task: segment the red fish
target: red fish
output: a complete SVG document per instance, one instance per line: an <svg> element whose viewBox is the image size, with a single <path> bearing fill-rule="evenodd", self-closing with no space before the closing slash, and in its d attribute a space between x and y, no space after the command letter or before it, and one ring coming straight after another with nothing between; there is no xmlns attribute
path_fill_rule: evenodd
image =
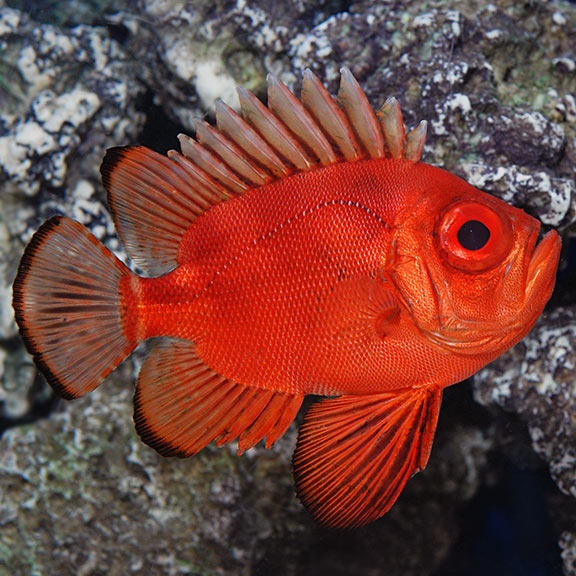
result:
<svg viewBox="0 0 576 576"><path fill-rule="evenodd" d="M79 223L58 215L41 226L25 250L14 285L14 311L22 336L37 365L58 394L71 400L95 389L144 339L162 337L144 363L136 385L134 421L141 439L163 455L187 457L215 440L219 446L238 438L240 454L264 438L269 448L290 426L307 394L330 396L314 404L304 417L293 461L298 496L317 521L331 527L361 526L380 517L392 506L410 476L425 467L431 450L443 388L467 378L521 339L532 327L552 293L560 249L560 237L552 230L537 244L540 223L522 211L480 191L454 175L420 162L427 124L421 123L406 136L398 102L390 98L376 115L350 71L344 68L336 102L310 71L305 71L300 101L277 78L269 77L268 108L240 87L241 116L221 102L217 106L217 129L199 120L195 139L180 135L181 153L172 150L166 157L139 146L109 149L101 168L111 214L127 253L147 274L136 276Z"/></svg>

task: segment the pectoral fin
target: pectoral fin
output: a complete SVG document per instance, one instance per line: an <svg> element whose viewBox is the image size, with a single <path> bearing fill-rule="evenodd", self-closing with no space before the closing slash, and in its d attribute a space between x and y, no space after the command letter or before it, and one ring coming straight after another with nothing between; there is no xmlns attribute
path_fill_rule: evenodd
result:
<svg viewBox="0 0 576 576"><path fill-rule="evenodd" d="M394 332L400 320L401 312L395 290L380 280L366 276L360 276L347 279L338 283L328 297L325 305L323 325L340 336L347 336L356 339L368 340L384 338Z"/></svg>
<svg viewBox="0 0 576 576"><path fill-rule="evenodd" d="M300 429L297 446L293 461L297 492L300 499L318 522L329 527L340 528L359 526L372 522L387 512L395 502L407 481L412 475L425 467L431 450L442 394L441 389L427 387L366 396L345 396L320 401L309 410Z"/></svg>

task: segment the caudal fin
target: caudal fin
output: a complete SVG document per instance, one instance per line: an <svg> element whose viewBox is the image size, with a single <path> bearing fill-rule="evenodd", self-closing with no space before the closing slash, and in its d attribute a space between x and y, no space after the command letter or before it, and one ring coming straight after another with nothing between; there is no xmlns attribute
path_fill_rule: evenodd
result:
<svg viewBox="0 0 576 576"><path fill-rule="evenodd" d="M13 304L16 320L24 341L36 364L59 395L67 399L77 398L96 388L131 352L137 344L128 340L123 333L121 311L119 304L119 285L122 278L131 272L81 224L68 218L56 216L44 223L36 233L24 252L13 288Z"/></svg>

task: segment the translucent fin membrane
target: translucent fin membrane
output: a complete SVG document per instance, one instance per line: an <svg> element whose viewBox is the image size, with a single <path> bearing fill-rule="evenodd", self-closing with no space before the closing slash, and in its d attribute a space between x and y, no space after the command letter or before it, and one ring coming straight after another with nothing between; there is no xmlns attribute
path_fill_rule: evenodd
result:
<svg viewBox="0 0 576 576"><path fill-rule="evenodd" d="M172 340L160 343L148 357L141 371L136 389L134 418L137 430L143 441L165 456L187 457L197 452L214 440L221 446L239 438L239 454L250 448L266 436L266 447L270 447L284 433L295 417L302 402L302 396L284 394L237 384L217 374L204 364L196 354L192 343L182 340Z"/></svg>
<svg viewBox="0 0 576 576"><path fill-rule="evenodd" d="M128 253L137 264L150 273L158 275L169 271L178 265L177 256L181 239L194 218L232 194L230 187L220 184L190 160L176 152L169 153L169 158L143 147L133 146L108 149L101 167L102 178L108 193L108 203L117 229Z"/></svg>
<svg viewBox="0 0 576 576"><path fill-rule="evenodd" d="M216 106L217 130L201 121L197 123L196 141L186 136L180 136L183 155L194 163L208 175L234 195L298 171L305 171L339 162L375 158L404 158L414 161L419 160L425 142L426 124L422 123L406 136L399 104L394 98L390 98L376 116L361 88L349 69L343 67L340 87L336 102L310 70L304 71L301 101L275 76L268 75L268 108L243 86L238 88L241 107L241 116L220 101Z"/></svg>
<svg viewBox="0 0 576 576"><path fill-rule="evenodd" d="M249 184L243 181L229 166L229 160L225 161L220 159L217 154L213 153L199 141L198 142L186 135L180 133L179 140L183 154L222 185L230 190L232 194L241 194L249 188Z"/></svg>
<svg viewBox="0 0 576 576"><path fill-rule="evenodd" d="M355 133L369 157L374 158L379 158L384 156L384 139L378 122L365 94L356 80L348 68L342 68L341 73L342 77L337 99L338 103L348 118Z"/></svg>
<svg viewBox="0 0 576 576"><path fill-rule="evenodd" d="M269 85L268 98L270 110L279 117L317 158L322 165L334 164L338 159L336 154L322 130L302 104L288 89L285 85L272 75L268 75L268 81Z"/></svg>
<svg viewBox="0 0 576 576"><path fill-rule="evenodd" d="M343 528L365 525L382 516L395 502L409 478L416 472L425 468L431 450L441 399L441 390L420 388L362 396L344 396L320 401L309 410L300 429L293 461L298 496L318 522L330 527Z"/></svg>
<svg viewBox="0 0 576 576"><path fill-rule="evenodd" d="M123 332L119 286L122 279L130 274L129 270L82 225L68 218L55 216L41 226L24 252L14 286L13 303L17 322L26 345L38 366L57 393L67 399L77 398L96 388L134 349L138 342L129 341Z"/></svg>
<svg viewBox="0 0 576 576"><path fill-rule="evenodd" d="M405 143L406 139L401 111L398 101L394 97L390 97L378 113L387 148L392 158L399 158L403 156L405 148Z"/></svg>
<svg viewBox="0 0 576 576"><path fill-rule="evenodd" d="M272 75L268 76L268 108L245 88L238 87L242 116L222 102L216 104L216 128L200 120L196 124L196 139L180 134L181 152L170 151L167 158L142 147L115 148L108 151L101 168L113 217L127 251L133 260L150 274L163 274L176 267L179 244L194 219L215 204L294 173L342 162L376 158L402 158L418 162L425 142L426 126L424 121L406 136L399 103L391 97L376 116L358 82L347 68L343 68L341 84L336 102L310 70L304 71L301 100L297 99L282 82Z"/></svg>
<svg viewBox="0 0 576 576"><path fill-rule="evenodd" d="M362 155L361 147L356 139L346 116L333 99L326 89L311 71L308 69L304 71L301 96L302 102L333 144L335 149L340 151L345 160L350 161L358 160Z"/></svg>
<svg viewBox="0 0 576 576"><path fill-rule="evenodd" d="M227 135L246 155L246 157L254 163L260 165L267 171L275 177L280 178L289 174L289 169L285 162L278 156L273 147L269 145L259 133L250 126L233 110L221 101L216 102L216 114L217 126L221 133Z"/></svg>
<svg viewBox="0 0 576 576"><path fill-rule="evenodd" d="M240 98L242 113L247 122L255 128L272 147L298 170L305 171L314 167L316 163L313 157L309 156L287 126L281 121L252 94L243 87L238 87L238 93Z"/></svg>

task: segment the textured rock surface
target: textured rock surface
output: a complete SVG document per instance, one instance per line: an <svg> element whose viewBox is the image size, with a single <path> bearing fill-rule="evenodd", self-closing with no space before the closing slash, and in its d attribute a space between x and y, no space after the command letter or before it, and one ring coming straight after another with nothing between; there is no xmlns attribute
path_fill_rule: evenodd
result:
<svg viewBox="0 0 576 576"><path fill-rule="evenodd" d="M30 409L47 401L43 390L38 394L35 373L17 339L11 306L11 286L24 245L42 220L57 212L65 213L88 225L113 248L118 248L111 222L104 206L98 168L106 148L112 144L133 141L142 127L144 116L135 109L143 90L132 72L133 68L121 46L112 40L104 28L79 26L71 30L61 30L49 24L38 24L16 10L0 7L0 262L0 418L25 418Z"/></svg>
<svg viewBox="0 0 576 576"><path fill-rule="evenodd" d="M457 513L481 483L486 465L486 452L491 442L486 432L460 421L455 410L448 408L455 421L440 430L434 460L424 474L414 480L391 514L371 527L348 533L331 532L315 528L293 494L290 461L296 435L295 427L270 451L258 447L239 459L231 449L208 448L196 457L184 460L162 458L138 440L131 422L130 366L126 364L116 376L89 397L65 405L48 419L5 433L0 452L0 575L57 574L117 575L134 574L262 574L311 575L380 574L379 562L387 556L387 574L397 575L431 573L447 552L450 542L457 537ZM342 547L356 552L342 558L333 551Z"/></svg>
<svg viewBox="0 0 576 576"><path fill-rule="evenodd" d="M516 412L527 422L535 451L549 463L552 476L562 491L576 498L576 313L574 309L558 309L543 318L523 342L481 371L475 378L475 398L485 405L497 404L506 410Z"/></svg>
<svg viewBox="0 0 576 576"><path fill-rule="evenodd" d="M277 536L279 529L272 521L281 515L286 519L281 533L286 536L285 562L291 562L297 550L294 541L303 533L302 512L293 499L288 463L295 434L288 435L274 452L259 450L247 458L235 458L230 450L211 449L197 458L179 461L163 459L139 441L131 427L131 395L129 387L111 381L105 389L36 425L6 433L0 455L0 574L230 574L243 574L266 548L266 541Z"/></svg>
<svg viewBox="0 0 576 576"><path fill-rule="evenodd" d="M111 40L104 29L81 26L64 31L47 24L39 26L17 11L4 8L0 15L0 39L5 66L10 70L10 78L3 80L8 87L2 95L2 106L0 142L1 172L7 192L34 195L45 189L61 188L66 180L71 162L84 158L90 162L91 172L95 173L105 136L122 140L135 137L142 117L135 113L135 100L139 93L125 53L117 43Z"/></svg>
<svg viewBox="0 0 576 576"><path fill-rule="evenodd" d="M25 418L32 404L51 405L17 337L10 307L10 286L23 245L38 223L57 210L88 224L115 249L97 172L105 147L143 140L154 147L175 146L176 129L165 120L150 127L159 109L191 133L195 116L210 115L216 96L234 103L234 84L243 84L263 97L267 70L297 89L302 69L308 65L335 92L340 66L349 65L376 106L392 94L400 100L408 126L425 117L431 123L425 161L441 165L571 235L576 214L576 65L575 61L576 9L567 4L443 1L427 6L395 0L346 3L305 0L286 4L252 0L189 2L182 0L140 0L109 21L126 36L121 45L102 27L84 25L70 30L32 21L18 11L0 8L0 385L0 417ZM482 484L496 481L499 473L493 461L504 454L530 449L521 439L503 439L515 417L494 408L495 404L518 414L530 431L533 446L546 462L562 493L549 486L550 510L558 529L565 574L576 574L573 443L574 439L574 314L574 272L564 271L556 300L567 306L543 318L535 335L477 378L477 399L493 408L493 421L455 390L447 390L438 436L428 469L412 480L392 513L369 528L343 535L313 528L292 494L289 462L295 430L270 453L260 448L239 459L226 450L209 449L189 461L163 460L137 441L130 419L131 364L92 397L61 407L47 419L8 431L0 441L0 575L11 574L349 574L432 575L459 536L460 513ZM139 106L144 91L155 106L147 108L147 128Z"/></svg>
<svg viewBox="0 0 576 576"><path fill-rule="evenodd" d="M432 160L483 185L486 190L529 209L550 226L565 225L576 218L574 173L576 109L574 98L576 85L571 37L574 27L574 9L568 6L528 8L519 6L500 9L494 3L468 12L439 7L426 11L417 3L401 9L393 2L352 4L350 11L337 11L338 3L329 4L334 13L311 2L297 2L288 10L262 2L220 2L221 11L213 12L211 3L162 2L146 0L139 5L154 26L152 31L143 26L130 47L139 54L153 54L157 61L151 81L157 96L180 121L191 127L196 108L190 109L190 100L210 111L217 96L234 104L233 84L240 83L264 93L264 70L273 72L289 85L297 86L303 68L310 67L335 90L341 65L347 64L364 84L370 100L378 104L391 94L399 98L409 124L426 117L430 123L429 147Z"/></svg>
<svg viewBox="0 0 576 576"><path fill-rule="evenodd" d="M541 319L536 327L521 343L480 372L475 379L475 398L485 406L498 405L508 411L518 414L528 427L533 448L548 464L552 478L564 494L576 499L576 310L560 308ZM567 574L574 574L575 567L574 561L576 533L573 515L569 521L565 516L566 509L556 511L562 531L560 541ZM573 502L567 505L569 510L576 514L576 507Z"/></svg>

